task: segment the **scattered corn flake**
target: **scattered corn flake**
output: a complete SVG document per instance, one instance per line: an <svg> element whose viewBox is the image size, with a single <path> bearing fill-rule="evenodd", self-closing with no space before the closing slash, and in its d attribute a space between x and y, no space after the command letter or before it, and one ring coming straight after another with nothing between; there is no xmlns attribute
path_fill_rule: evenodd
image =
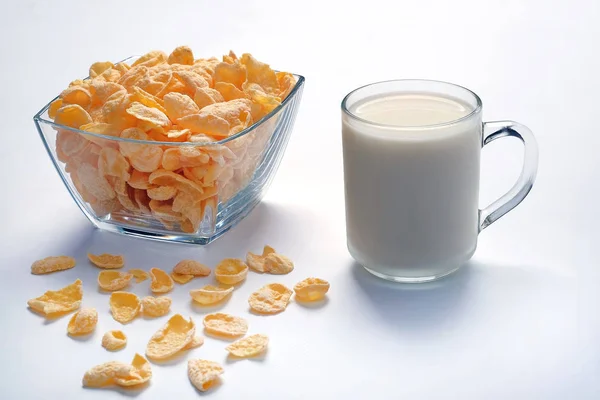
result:
<svg viewBox="0 0 600 400"><path fill-rule="evenodd" d="M248 324L246 320L242 318L223 313L213 313L205 316L203 322L206 332L216 336L235 337L243 336L248 331Z"/></svg>
<svg viewBox="0 0 600 400"><path fill-rule="evenodd" d="M294 268L293 262L287 257L277 253L270 253L265 257L264 262L264 266L265 272L272 274L287 274L291 272Z"/></svg>
<svg viewBox="0 0 600 400"><path fill-rule="evenodd" d="M259 355L265 351L269 343L269 339L267 335L261 334L255 334L241 339L234 342L225 348L231 355L236 357L243 358L253 357Z"/></svg>
<svg viewBox="0 0 600 400"><path fill-rule="evenodd" d="M309 277L295 285L294 289L297 299L301 301L317 301L323 299L330 288L330 284L325 280L319 278Z"/></svg>
<svg viewBox="0 0 600 400"><path fill-rule="evenodd" d="M189 259L185 259L177 263L173 269L173 272L179 274L183 274L197 276L209 276L211 271L209 267L197 261Z"/></svg>
<svg viewBox="0 0 600 400"><path fill-rule="evenodd" d="M216 362L212 361L196 359L192 359L188 361L188 376L190 381L194 387L201 391L206 391L220 382L220 376L224 371L221 365Z"/></svg>
<svg viewBox="0 0 600 400"><path fill-rule="evenodd" d="M124 257L121 255L115 255L106 253L98 255L93 255L95 254L88 253L88 259L95 265L100 268L109 269L116 269L124 267Z"/></svg>
<svg viewBox="0 0 600 400"><path fill-rule="evenodd" d="M258 255L248 251L246 260L248 267L255 271L262 273L266 272L265 265L265 260L266 256L272 253L275 253L275 249L270 246L266 245L264 247L262 255Z"/></svg>
<svg viewBox="0 0 600 400"><path fill-rule="evenodd" d="M207 285L199 289L190 290L190 295L193 300L203 305L210 305L218 303L224 299L233 292L233 287L228 287L228 288L210 285Z"/></svg>
<svg viewBox="0 0 600 400"><path fill-rule="evenodd" d="M252 294L251 295L248 301L252 310L258 313L265 314L275 314L285 310L292 294L292 291L284 285L277 283L272 283L264 286Z"/></svg>
<svg viewBox="0 0 600 400"><path fill-rule="evenodd" d="M136 281L136 283L140 283L150 278L147 272L143 270L139 269L130 269L128 272L133 275Z"/></svg>
<svg viewBox="0 0 600 400"><path fill-rule="evenodd" d="M95 328L98 321L98 314L95 308L82 308L74 314L71 318L68 324L67 330L68 334L73 335L83 335L91 333Z"/></svg>
<svg viewBox="0 0 600 400"><path fill-rule="evenodd" d="M190 274L180 274L175 272L171 272L170 275L175 282L181 284L185 284L187 283L195 278L195 276Z"/></svg>
<svg viewBox="0 0 600 400"><path fill-rule="evenodd" d="M57 291L47 291L41 296L28 301L28 306L32 309L42 314L47 318L49 318L78 309L80 306L83 295L82 284L81 280L77 279L74 283L68 285Z"/></svg>
<svg viewBox="0 0 600 400"><path fill-rule="evenodd" d="M58 271L66 270L72 268L76 265L76 261L73 257L65 256L51 256L34 262L31 267L31 273L37 275L41 274L45 274Z"/></svg>
<svg viewBox="0 0 600 400"><path fill-rule="evenodd" d="M109 291L115 291L120 290L128 286L133 276L131 273L127 273L119 271L109 270L104 270L99 273L97 280L98 285L102 290Z"/></svg>
<svg viewBox="0 0 600 400"><path fill-rule="evenodd" d="M224 284L233 285L238 283L242 281L246 278L248 271L248 267L241 259L228 258L223 260L219 263L215 269L215 277L217 281Z"/></svg>
<svg viewBox="0 0 600 400"><path fill-rule="evenodd" d="M155 297L151 296L147 296L141 299L142 311L145 316L152 317L160 317L165 315L169 313L172 301L170 297L164 296Z"/></svg>
<svg viewBox="0 0 600 400"><path fill-rule="evenodd" d="M99 388L114 385L116 377L125 377L130 376L133 369L132 365L117 361L111 361L93 367L85 373L81 384L85 387Z"/></svg>
<svg viewBox="0 0 600 400"><path fill-rule="evenodd" d="M159 360L165 359L186 348L195 337L195 325L192 319L187 320L180 314L176 314L170 318L166 324L153 335L147 345L146 354L150 359Z"/></svg>
<svg viewBox="0 0 600 400"><path fill-rule="evenodd" d="M130 365L117 361L111 361L96 366L87 371L84 375L82 382L84 387L104 387L114 385L126 387L138 385L146 382L152 377L152 373L150 365L144 357L136 353Z"/></svg>
<svg viewBox="0 0 600 400"><path fill-rule="evenodd" d="M125 387L129 387L139 385L145 383L150 380L152 376L152 372L150 364L144 357L136 353L131 363L132 369L130 374L126 376L115 376L115 383L120 386Z"/></svg>
<svg viewBox="0 0 600 400"><path fill-rule="evenodd" d="M141 303L137 295L129 292L118 291L111 294L109 302L111 312L114 319L123 324L130 322L140 313Z"/></svg>
<svg viewBox="0 0 600 400"><path fill-rule="evenodd" d="M102 342L102 347L110 351L116 351L121 349L125 347L127 343L127 337L122 331L118 330L112 330L107 332L103 335Z"/></svg>
<svg viewBox="0 0 600 400"><path fill-rule="evenodd" d="M150 287L151 291L155 293L166 293L172 290L174 286L173 279L166 272L161 269L157 268L152 268L150 271L150 275L152 280Z"/></svg>

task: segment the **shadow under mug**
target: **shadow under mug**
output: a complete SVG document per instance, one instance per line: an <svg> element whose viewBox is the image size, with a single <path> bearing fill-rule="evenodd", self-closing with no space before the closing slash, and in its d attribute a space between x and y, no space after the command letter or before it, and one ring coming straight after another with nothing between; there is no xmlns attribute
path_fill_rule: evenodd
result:
<svg viewBox="0 0 600 400"><path fill-rule="evenodd" d="M397 282L426 282L440 278L453 272L471 258L476 248L478 234L521 202L530 191L536 176L538 161L538 150L534 136L527 127L512 121L482 122L482 101L476 94L466 88L445 82L422 80L396 80L376 83L361 87L349 93L341 103L347 235L348 249L354 259L376 276ZM496 139L509 136L521 139L525 148L523 168L519 179L509 192L485 208L478 209L480 170L480 156L482 147ZM410 114L425 116L418 124L391 122L360 112L368 103L371 110L388 112L400 103L393 103L400 96L409 96ZM435 102L440 102L441 112L452 111L452 106L462 107L462 114L455 118L427 123L427 116Z"/></svg>

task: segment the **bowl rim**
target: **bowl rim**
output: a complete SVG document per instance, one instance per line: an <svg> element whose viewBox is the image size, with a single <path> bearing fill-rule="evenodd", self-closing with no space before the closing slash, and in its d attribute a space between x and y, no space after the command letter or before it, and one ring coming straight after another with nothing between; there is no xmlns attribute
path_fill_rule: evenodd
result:
<svg viewBox="0 0 600 400"><path fill-rule="evenodd" d="M164 146L193 146L197 147L216 146L225 144L249 133L270 119L288 104L298 93L306 81L303 75L291 73L296 79L296 84L285 99L274 109L262 118L243 130L233 135L218 141L210 142L181 142L159 141L124 138L85 131L60 124L44 118L42 116L48 109L53 102L61 96L56 96L51 100L39 111L34 115L33 119L36 124L44 123L52 126L57 129L66 130L85 135L101 139L119 142L141 144L146 144ZM116 63L128 62L141 56L130 56Z"/></svg>

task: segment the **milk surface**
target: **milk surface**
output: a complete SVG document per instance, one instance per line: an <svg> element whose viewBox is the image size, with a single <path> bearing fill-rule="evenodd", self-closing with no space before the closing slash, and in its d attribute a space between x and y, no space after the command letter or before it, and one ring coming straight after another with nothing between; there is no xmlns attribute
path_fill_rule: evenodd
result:
<svg viewBox="0 0 600 400"><path fill-rule="evenodd" d="M350 106L349 111L359 119L343 114L343 141L348 249L355 259L373 272L392 278L414 278L439 276L457 268L474 253L478 231L478 198L481 140L481 115L471 115L473 107L456 99L423 93L392 93L384 96L368 98Z"/></svg>

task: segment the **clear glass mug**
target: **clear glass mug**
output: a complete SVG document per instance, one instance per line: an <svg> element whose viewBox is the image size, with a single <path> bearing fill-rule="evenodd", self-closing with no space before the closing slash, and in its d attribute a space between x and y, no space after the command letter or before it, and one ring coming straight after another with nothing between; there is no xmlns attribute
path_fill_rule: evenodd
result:
<svg viewBox="0 0 600 400"><path fill-rule="evenodd" d="M352 91L341 101L346 210L347 243L349 251L355 260L376 276L397 282L425 282L437 279L453 272L471 258L476 248L478 234L521 202L530 191L536 176L538 161L538 150L534 136L527 127L512 121L499 121L482 123L482 102L476 94L465 88L445 82L422 80L396 80L371 84ZM509 136L519 138L525 146L524 164L520 177L510 191L487 207L478 209L481 148L496 139ZM384 122L360 114L361 107L368 102L386 107L386 99L397 95L422 96L428 100L460 104L465 110L458 118L411 125ZM416 117L421 110L417 101L410 110ZM373 99L379 99L380 103L373 103Z"/></svg>

